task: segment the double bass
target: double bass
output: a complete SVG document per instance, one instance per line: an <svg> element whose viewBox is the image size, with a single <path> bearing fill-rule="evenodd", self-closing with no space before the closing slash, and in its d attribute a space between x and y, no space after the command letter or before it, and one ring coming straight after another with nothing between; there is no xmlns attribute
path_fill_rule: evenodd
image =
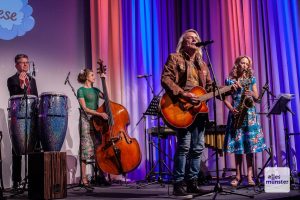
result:
<svg viewBox="0 0 300 200"><path fill-rule="evenodd" d="M97 112L105 112L108 116L108 120L106 120L96 117L93 119L93 123L96 130L101 133L102 137L101 145L96 148L96 160L99 167L105 172L116 175L120 174L124 175L129 172L132 171L138 167L141 161L141 153L139 145L136 139L129 137L127 131L127 127L130 123L129 116L128 112L125 107L117 103L113 102L109 100L107 88L104 74L106 70L106 66L103 65L103 62L100 58L97 62L98 66L97 72L100 76L103 87L103 91L104 97L105 102L97 109Z"/></svg>

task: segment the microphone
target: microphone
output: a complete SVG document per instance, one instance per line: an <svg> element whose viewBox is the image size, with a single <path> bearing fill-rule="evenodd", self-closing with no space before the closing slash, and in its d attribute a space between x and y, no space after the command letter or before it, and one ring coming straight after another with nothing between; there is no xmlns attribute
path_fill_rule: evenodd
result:
<svg viewBox="0 0 300 200"><path fill-rule="evenodd" d="M151 74L147 75L147 74L143 75L138 75L137 78L144 78L152 76Z"/></svg>
<svg viewBox="0 0 300 200"><path fill-rule="evenodd" d="M33 61L32 63L33 71L32 72L32 76L34 76L35 78L36 74L35 65Z"/></svg>
<svg viewBox="0 0 300 200"><path fill-rule="evenodd" d="M69 72L64 83L65 86L69 80L70 72Z"/></svg>
<svg viewBox="0 0 300 200"><path fill-rule="evenodd" d="M204 41L195 43L195 46L199 47L204 46L206 46L214 42L213 40L206 40L208 41Z"/></svg>

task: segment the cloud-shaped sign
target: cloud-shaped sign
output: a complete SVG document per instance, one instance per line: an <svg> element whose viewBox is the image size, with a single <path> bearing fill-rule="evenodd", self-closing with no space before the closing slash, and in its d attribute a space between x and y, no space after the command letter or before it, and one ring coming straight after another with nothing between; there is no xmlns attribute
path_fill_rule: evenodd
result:
<svg viewBox="0 0 300 200"><path fill-rule="evenodd" d="M0 0L0 39L6 40L10 40L18 36L22 36L33 28L35 24L35 20L34 19L31 15L33 10L31 6L28 5L28 0Z"/></svg>

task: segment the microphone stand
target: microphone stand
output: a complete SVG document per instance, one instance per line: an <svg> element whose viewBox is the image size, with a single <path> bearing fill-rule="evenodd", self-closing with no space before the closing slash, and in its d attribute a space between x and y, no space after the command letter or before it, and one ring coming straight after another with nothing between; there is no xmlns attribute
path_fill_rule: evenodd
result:
<svg viewBox="0 0 300 200"><path fill-rule="evenodd" d="M147 138L146 133L147 135L146 124L146 115L150 115L158 117L157 118L157 125L158 131L157 129L158 138L158 142L157 146L153 143L152 138L151 140L149 135L148 140L149 146L148 144L149 154L149 160L150 158L150 144L158 150L158 160L153 166L153 158L151 161L150 165L150 170L148 173L148 167L146 162L146 174L144 180L140 181L142 180L137 181L137 183L144 181L148 181L148 183L144 184L139 184L136 189L139 189L156 183L160 183L161 186L163 186L162 167L165 166L169 174L172 174L168 167L165 163L161 157L161 154L166 155L162 150L161 148L161 144L160 123L160 115L158 109L159 99L159 95L162 93L163 89L161 89L159 93L155 95L154 91L148 79L148 76L144 76L143 78L145 78L153 96L153 97L146 111L145 111L140 119L136 125L137 126L144 118L144 124L145 122L144 129L145 138L144 136L145 144L145 146L146 146ZM151 175L156 174L155 169L158 164L158 179L150 183L149 182L151 178ZM146 147L145 147L146 153L147 151L147 147Z"/></svg>
<svg viewBox="0 0 300 200"><path fill-rule="evenodd" d="M156 95L155 94L153 89L148 79L149 76L145 76L142 78L145 78L148 86L149 86L151 92L154 98L155 97L160 97L158 96L162 93L163 89L161 89L159 93ZM144 112L141 118L140 118L136 125L137 127L138 125L142 120L145 116L145 114Z"/></svg>
<svg viewBox="0 0 300 200"><path fill-rule="evenodd" d="M79 154L80 172L80 179L78 184L77 185L73 185L67 188L68 189L72 189L77 188L81 189L82 188L86 189L86 191L90 191L90 193L93 189L93 187L85 186L83 183L82 170L82 166L81 149L81 145L79 148ZM81 136L82 125L81 118L82 113L88 120L88 116L85 110L81 108L80 103L74 88L71 84L69 80L69 78L68 77L65 83L66 85L66 83L70 86L73 93L76 98L79 105L80 117L79 128L79 132Z"/></svg>
<svg viewBox="0 0 300 200"><path fill-rule="evenodd" d="M154 91L148 79L148 76L144 76L143 78L145 78L148 86L149 86L151 92L153 96L156 96L154 93ZM142 120L143 119L145 118L145 114L144 112L141 118L140 118L136 125L137 127L139 124ZM157 96L159 96L162 90L161 90L159 94ZM145 135L146 133L146 126L145 128ZM146 121L145 122L146 124Z"/></svg>
<svg viewBox="0 0 300 200"><path fill-rule="evenodd" d="M216 169L216 176L217 178L216 183L214 189L214 194L213 199L216 199L217 195L217 194L222 193L238 195L247 197L252 198L254 197L251 195L246 195L224 190L223 189L219 181L219 177L218 154L218 147L217 132L217 128L216 109L216 92L222 101L224 100L220 94L220 93L218 85L216 78L209 55L207 50L206 45L203 45L203 48L206 54L208 62L208 64L207 64L212 76L212 78L213 84L212 82L213 88L213 101L214 121L214 132L215 138L214 136L215 145L215 149ZM200 195L194 195L194 197L197 196L202 196Z"/></svg>
<svg viewBox="0 0 300 200"><path fill-rule="evenodd" d="M272 132L270 132L270 146L266 151L269 156L269 158L268 159L260 170L260 171L256 176L255 182L257 186L258 186L260 190L262 190L261 187L263 184L262 182L261 184L260 176L263 175L265 169L269 163L270 161L271 163L271 167L275 166L274 165L272 145L273 144L272 139ZM267 109L269 112L270 108L270 95L272 98L276 98L276 97L269 89L269 85L268 80L263 87L263 91L261 96L259 98L257 103L261 103L262 101L263 95L264 97L264 92L267 92ZM271 118L268 118L269 127L271 127ZM262 114L266 114L268 113L264 113Z"/></svg>
<svg viewBox="0 0 300 200"><path fill-rule="evenodd" d="M136 124L136 128L143 119L144 125L144 138L145 148L145 152L147 152L147 144L146 146L147 138L147 132L146 117L145 112L144 112L139 120ZM149 78L145 76L144 78L146 79L147 85L148 85L153 96L155 96L154 91L148 79ZM146 167L146 173L148 173L148 166L147 161L145 165ZM139 182L138 180L137 182Z"/></svg>

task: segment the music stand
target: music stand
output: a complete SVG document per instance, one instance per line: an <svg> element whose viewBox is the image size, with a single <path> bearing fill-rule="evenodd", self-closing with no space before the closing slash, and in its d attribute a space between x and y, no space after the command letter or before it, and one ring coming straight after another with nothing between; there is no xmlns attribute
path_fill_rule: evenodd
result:
<svg viewBox="0 0 300 200"><path fill-rule="evenodd" d="M275 102L272 106L270 110L267 115L268 118L271 114L276 115L280 115L282 112L286 114L287 111L291 112L294 116L294 114L288 106L287 104L294 96L294 94L280 94Z"/></svg>
<svg viewBox="0 0 300 200"><path fill-rule="evenodd" d="M158 165L158 175L157 180L153 181L153 182L142 185L139 185L138 188L141 188L152 184L159 183L162 185L163 185L163 181L162 174L163 174L162 170L162 166L164 166L167 170L169 175L172 175L171 171L164 161L161 157L161 153L163 153L161 147L161 138L162 136L160 132L161 127L160 126L160 112L159 107L160 97L159 95L155 95L151 101L145 113L143 113L143 117L147 115L150 116L156 116L157 118L157 134L158 142L156 147L151 141L151 145L155 147L158 151L158 159L154 165L152 166L151 167L150 171L147 173L144 180L149 181L152 175L156 174L157 172L154 171L157 165ZM150 149L149 152L150 154Z"/></svg>
<svg viewBox="0 0 300 200"><path fill-rule="evenodd" d="M283 117L284 125L285 136L286 154L286 165L291 169L290 164L289 141L289 134L287 118L287 112L291 112L294 116L296 114L288 107L288 103L294 96L294 94L280 94L277 99L272 106L270 110L267 115L267 117L270 117L270 115L279 115L282 113L284 113Z"/></svg>

